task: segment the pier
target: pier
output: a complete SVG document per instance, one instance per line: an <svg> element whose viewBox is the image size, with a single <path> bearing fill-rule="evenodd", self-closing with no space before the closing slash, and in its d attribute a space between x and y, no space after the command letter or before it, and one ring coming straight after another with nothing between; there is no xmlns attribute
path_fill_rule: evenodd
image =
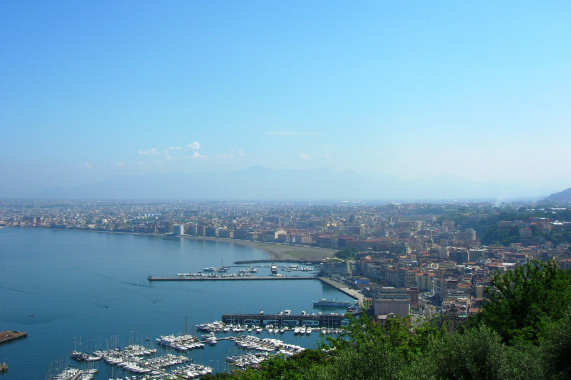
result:
<svg viewBox="0 0 571 380"><path fill-rule="evenodd" d="M327 277L317 276L300 276L296 277L294 276L290 277L282 276L226 276L187 276L165 277L156 277L149 275L148 277L148 281L251 281L284 280L318 280L331 286L357 300L360 307L363 306L365 297L361 293L354 289L352 289L347 285Z"/></svg>
<svg viewBox="0 0 571 380"><path fill-rule="evenodd" d="M353 289L352 289L347 285L343 283L339 282L327 277L317 277L318 279L344 293L357 300L360 307L364 305L365 296L358 291Z"/></svg>
<svg viewBox="0 0 571 380"><path fill-rule="evenodd" d="M28 334L26 332L18 331L2 331L4 332L0 332L0 344L6 343L14 340L22 338L27 337Z"/></svg>
<svg viewBox="0 0 571 380"><path fill-rule="evenodd" d="M303 265L320 265L322 262L322 260L307 260L285 259L276 259L272 260L263 259L259 260L249 260L235 261L234 264L239 265L250 264L279 263L293 263Z"/></svg>
<svg viewBox="0 0 571 380"><path fill-rule="evenodd" d="M244 281L267 280L317 280L320 278L313 276L300 276L296 277L274 276L226 276L228 277L220 276L188 276L166 277L160 277L148 276L148 281Z"/></svg>

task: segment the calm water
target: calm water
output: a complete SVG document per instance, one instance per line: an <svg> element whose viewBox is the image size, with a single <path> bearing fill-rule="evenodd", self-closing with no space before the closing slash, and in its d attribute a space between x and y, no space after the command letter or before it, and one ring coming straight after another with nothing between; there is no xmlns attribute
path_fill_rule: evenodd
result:
<svg viewBox="0 0 571 380"><path fill-rule="evenodd" d="M89 351L110 346L138 343L159 348L153 341L161 335L184 332L188 320L189 331L196 324L219 319L223 313L256 313L262 308L267 314L290 308L295 315L304 310L313 312L312 301L322 298L351 299L341 292L316 280L284 281L181 282L149 283L146 276L172 276L179 272L196 272L210 266L231 265L236 260L267 259L268 255L261 250L229 243L184 239L86 232L0 228L0 330L22 330L28 332L29 337L0 346L0 362L7 362L9 370L1 379L44 379L52 372L69 364L80 366L69 359L69 352L75 349ZM195 362L212 366L218 371L226 371L225 356L239 353L232 343L222 342L215 346L189 353ZM287 333L273 337L311 348L319 340L318 336L297 337ZM97 380L122 375L102 362L95 365L100 369ZM269 269L261 267L260 275Z"/></svg>

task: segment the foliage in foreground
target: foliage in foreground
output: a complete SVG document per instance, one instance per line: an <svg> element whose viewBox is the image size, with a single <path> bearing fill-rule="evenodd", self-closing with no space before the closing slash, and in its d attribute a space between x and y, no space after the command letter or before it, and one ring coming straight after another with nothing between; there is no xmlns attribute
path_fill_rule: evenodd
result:
<svg viewBox="0 0 571 380"><path fill-rule="evenodd" d="M487 304L482 314L472 320L460 331L449 334L445 324L430 323L412 330L407 320L388 320L384 328L376 325L366 318L353 319L346 335L323 343L318 349L306 351L289 359L275 358L262 363L259 370L238 371L232 374L218 374L211 378L264 379L506 379L571 379L571 318L571 274L558 268L554 263L533 262L528 265L494 278L495 291Z"/></svg>
<svg viewBox="0 0 571 380"><path fill-rule="evenodd" d="M533 261L502 274L496 273L492 280L492 288L487 291L489 298L482 312L478 314L469 321L469 325L474 326L486 325L490 327L500 335L506 344L515 344L519 342L537 344L541 338L548 330L550 325L564 318L571 305L571 272L561 270L554 261L550 262Z"/></svg>

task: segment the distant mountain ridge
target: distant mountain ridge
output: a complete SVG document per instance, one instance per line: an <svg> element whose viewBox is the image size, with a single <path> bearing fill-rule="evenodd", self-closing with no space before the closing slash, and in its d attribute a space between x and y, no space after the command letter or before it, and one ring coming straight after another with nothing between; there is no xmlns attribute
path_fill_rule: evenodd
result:
<svg viewBox="0 0 571 380"><path fill-rule="evenodd" d="M54 199L147 199L166 200L170 199L183 200L386 200L390 201L413 200L472 199L503 200L508 196L538 196L530 191L522 194L520 187L488 182L478 182L451 177L443 177L412 181L375 173L357 173L349 171L338 172L327 169L297 170L275 170L260 166L257 166L232 172L195 174L177 173L121 176L90 185L47 189L30 195L31 198Z"/></svg>
<svg viewBox="0 0 571 380"><path fill-rule="evenodd" d="M570 203L571 201L571 188L568 188L560 192L552 194L544 199L544 200L548 202L561 203Z"/></svg>

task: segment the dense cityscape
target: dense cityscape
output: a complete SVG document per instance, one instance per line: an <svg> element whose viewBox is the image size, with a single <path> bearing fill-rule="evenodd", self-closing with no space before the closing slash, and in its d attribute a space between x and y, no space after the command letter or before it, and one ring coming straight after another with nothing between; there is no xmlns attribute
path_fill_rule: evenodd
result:
<svg viewBox="0 0 571 380"><path fill-rule="evenodd" d="M571 379L571 106L570 1L518 2L259 1L148 1L45 2L0 1L0 73L0 378L66 380L263 379L350 380Z"/></svg>
<svg viewBox="0 0 571 380"><path fill-rule="evenodd" d="M570 242L571 224L569 208L551 204L538 205L522 203L495 205L490 203L376 204L345 202L333 203L271 202L193 202L39 201L12 200L0 203L0 227L47 228L149 234L199 238L228 239L237 242L259 242L306 247L314 246L332 249L336 256L321 260L321 275L330 276L361 293L369 300L374 317L381 323L392 316L414 315L418 322L437 313L444 315L454 324L462 323L469 315L478 313L492 274L498 271L503 272L533 260L556 260L563 269L571 268ZM316 259L309 254L305 259Z"/></svg>

